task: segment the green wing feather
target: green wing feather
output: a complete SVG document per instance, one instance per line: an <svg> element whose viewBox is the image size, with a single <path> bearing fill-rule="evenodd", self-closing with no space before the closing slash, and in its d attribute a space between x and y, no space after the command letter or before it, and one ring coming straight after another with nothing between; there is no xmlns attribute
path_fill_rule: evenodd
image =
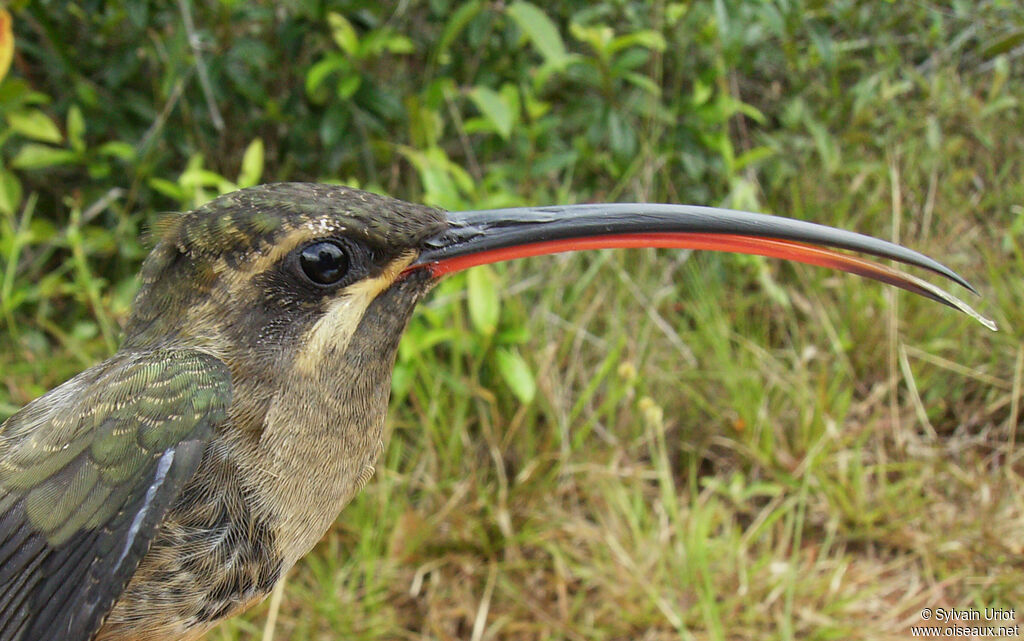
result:
<svg viewBox="0 0 1024 641"><path fill-rule="evenodd" d="M165 350L142 353L122 353L74 378L24 407L0 427L0 641L53 638L89 640L134 572L164 514L199 464L205 444L226 416L231 396L230 372L221 361L205 353L183 350ZM71 579L83 579L80 587L69 591L62 584Z"/></svg>

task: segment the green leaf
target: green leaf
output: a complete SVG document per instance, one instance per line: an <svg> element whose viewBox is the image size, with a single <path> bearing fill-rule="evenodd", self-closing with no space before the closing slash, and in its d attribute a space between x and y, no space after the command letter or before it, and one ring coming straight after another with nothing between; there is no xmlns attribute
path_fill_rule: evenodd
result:
<svg viewBox="0 0 1024 641"><path fill-rule="evenodd" d="M410 136L414 146L421 148L435 147L443 133L444 122L437 110L433 109L426 104L417 95L410 95L405 98L406 109L408 116Z"/></svg>
<svg viewBox="0 0 1024 641"><path fill-rule="evenodd" d="M332 54L311 66L306 75L305 88L307 95L315 104L323 104L329 95L323 85L328 75L335 71L350 68L350 64L339 54Z"/></svg>
<svg viewBox="0 0 1024 641"><path fill-rule="evenodd" d="M261 138L256 137L249 145L244 153L237 182L237 186L241 188L253 186L257 184L261 178L264 167L264 144Z"/></svg>
<svg viewBox="0 0 1024 641"><path fill-rule="evenodd" d="M473 192L475 185L474 180L465 169L447 157L443 149L439 147L431 147L424 151L405 146L398 146L398 151L416 168L424 189L423 202L449 209L465 208L466 204L460 194Z"/></svg>
<svg viewBox="0 0 1024 641"><path fill-rule="evenodd" d="M0 169L0 212L5 214L12 215L17 211L20 206L22 195L22 188L19 180L13 173Z"/></svg>
<svg viewBox="0 0 1024 641"><path fill-rule="evenodd" d="M637 144L636 131L627 118L623 117L618 111L609 111L606 123L606 128L609 145L613 152L621 156L631 156L636 152Z"/></svg>
<svg viewBox="0 0 1024 641"><path fill-rule="evenodd" d="M54 121L40 110L33 109L31 110L11 112L7 117L8 123L13 130L26 137L43 142L60 143L63 137Z"/></svg>
<svg viewBox="0 0 1024 641"><path fill-rule="evenodd" d="M110 141L100 146L98 150L100 155L117 158L124 161L132 161L135 157L135 150L133 146L123 141Z"/></svg>
<svg viewBox="0 0 1024 641"><path fill-rule="evenodd" d="M689 8L689 4L685 2L681 2L677 3L669 3L666 9L665 18L667 26L675 26L686 14Z"/></svg>
<svg viewBox="0 0 1024 641"><path fill-rule="evenodd" d="M695 106L706 104L713 94L713 89L711 85L703 82L698 79L694 79L693 86L692 101Z"/></svg>
<svg viewBox="0 0 1024 641"><path fill-rule="evenodd" d="M79 153L85 150L84 134L86 128L84 119L80 110L77 105L72 105L67 116L67 129L69 141L72 148Z"/></svg>
<svg viewBox="0 0 1024 641"><path fill-rule="evenodd" d="M825 169L830 174L838 170L841 161L840 150L835 140L826 127L814 120L808 119L806 123L806 127L810 132Z"/></svg>
<svg viewBox="0 0 1024 641"><path fill-rule="evenodd" d="M180 202L184 202L186 198L185 190L178 184L169 180L157 177L151 177L147 182L152 189L172 199Z"/></svg>
<svg viewBox="0 0 1024 641"><path fill-rule="evenodd" d="M391 403L399 403L406 395L416 379L413 368L403 363L397 363L392 370L391 385L392 398Z"/></svg>
<svg viewBox="0 0 1024 641"><path fill-rule="evenodd" d="M183 172L179 178L179 183L184 187L216 187L227 182L225 178L219 174L213 171L201 168L190 168Z"/></svg>
<svg viewBox="0 0 1024 641"><path fill-rule="evenodd" d="M480 12L482 5L481 0L473 0L465 3L452 13L445 25L435 50L438 58L447 53L452 43L455 39L465 28L474 17Z"/></svg>
<svg viewBox="0 0 1024 641"><path fill-rule="evenodd" d="M361 76L356 73L351 74L346 76L338 83L337 94L342 100L346 100L352 97L360 87L362 81Z"/></svg>
<svg viewBox="0 0 1024 641"><path fill-rule="evenodd" d="M73 163L79 156L73 151L32 143L23 146L11 161L11 166L20 169L36 169L59 165Z"/></svg>
<svg viewBox="0 0 1024 641"><path fill-rule="evenodd" d="M506 383L514 394L522 403L527 404L534 399L536 392L536 384L534 376L529 366L517 350L502 348L497 350L495 355L499 372Z"/></svg>
<svg viewBox="0 0 1024 641"><path fill-rule="evenodd" d="M487 87L477 86L468 95L493 128L503 139L508 140L512 131L514 115L510 106L502 95Z"/></svg>
<svg viewBox="0 0 1024 641"><path fill-rule="evenodd" d="M775 152L772 148L765 146L758 146L747 151L740 155L736 160L734 166L735 172L745 168L749 165L756 163L764 159L772 156Z"/></svg>
<svg viewBox="0 0 1024 641"><path fill-rule="evenodd" d="M387 51L394 54L410 54L415 52L415 45L411 39L405 36L394 34L390 34L385 41L384 45Z"/></svg>
<svg viewBox="0 0 1024 641"><path fill-rule="evenodd" d="M753 105L737 100L735 106L737 111L745 115L760 124L766 123L767 119L764 114Z"/></svg>
<svg viewBox="0 0 1024 641"><path fill-rule="evenodd" d="M327 18L328 24L331 29L332 37L337 45L348 54L354 56L357 54L359 46L358 36L352 24L342 15L336 12L329 12Z"/></svg>
<svg viewBox="0 0 1024 641"><path fill-rule="evenodd" d="M655 96L661 96L661 87L653 80L649 77L635 72L629 72L624 76L627 81L645 91Z"/></svg>
<svg viewBox="0 0 1024 641"><path fill-rule="evenodd" d="M611 52L609 49L614 36L614 32L612 28L606 25L601 24L595 25L584 25L574 22L570 26L570 33L577 39L589 45L598 55L600 59L606 63L610 60Z"/></svg>
<svg viewBox="0 0 1024 641"><path fill-rule="evenodd" d="M541 9L530 3L518 0L508 7L508 13L535 46L547 62L563 69L568 62L569 57L562 38L555 24Z"/></svg>
<svg viewBox="0 0 1024 641"><path fill-rule="evenodd" d="M497 289L497 279L492 268L486 264L469 270L467 274L468 303L471 322L477 331L490 337L496 331L500 314L500 300Z"/></svg>
<svg viewBox="0 0 1024 641"><path fill-rule="evenodd" d="M623 50L627 48L636 46L661 52L665 50L666 46L666 42L662 34L652 30L643 30L634 33L628 34L614 38L608 47L609 53L613 53Z"/></svg>
<svg viewBox="0 0 1024 641"><path fill-rule="evenodd" d="M988 43L982 51L981 57L985 59L989 59L998 55L1006 53L1019 46L1024 43L1024 30L1016 30L1002 36Z"/></svg>

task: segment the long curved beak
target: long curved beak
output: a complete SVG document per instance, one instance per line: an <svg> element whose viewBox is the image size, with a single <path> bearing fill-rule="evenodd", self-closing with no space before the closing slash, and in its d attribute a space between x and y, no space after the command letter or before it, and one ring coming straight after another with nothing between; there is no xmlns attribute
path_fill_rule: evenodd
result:
<svg viewBox="0 0 1024 641"><path fill-rule="evenodd" d="M996 323L982 316L958 298L929 282L886 265L831 249L850 250L927 269L977 293L967 281L947 267L916 251L865 235L799 220L725 209L679 205L649 204L592 204L449 212L449 229L425 241L420 256L407 270L427 269L435 278L478 265L531 256L587 249L651 247L727 251L768 256L842 270L903 288L964 312L995 331Z"/></svg>

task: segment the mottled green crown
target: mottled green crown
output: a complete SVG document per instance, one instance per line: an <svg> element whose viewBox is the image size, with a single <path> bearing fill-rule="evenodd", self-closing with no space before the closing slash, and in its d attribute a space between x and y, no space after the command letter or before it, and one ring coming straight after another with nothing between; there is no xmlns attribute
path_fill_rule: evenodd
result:
<svg viewBox="0 0 1024 641"><path fill-rule="evenodd" d="M159 240L175 247L178 251L202 257L216 257L266 251L287 233L304 226L315 225L327 235L340 233L379 248L400 250L417 246L424 239L445 229L444 216L439 210L343 186L312 183L276 183L241 190L221 196L195 210L170 218L163 226Z"/></svg>
<svg viewBox="0 0 1024 641"><path fill-rule="evenodd" d="M142 286L134 302L132 316L126 329L126 345L153 344L189 328L182 328L185 309L209 303L209 294L226 272L250 273L256 265L268 266L256 258L273 254L278 245L296 242L296 233L300 240L343 236L366 245L385 259L419 247L424 240L446 229L445 215L440 210L342 186L308 183L278 183L249 188L221 196L193 211L167 218L157 228L158 243L144 264L140 273Z"/></svg>

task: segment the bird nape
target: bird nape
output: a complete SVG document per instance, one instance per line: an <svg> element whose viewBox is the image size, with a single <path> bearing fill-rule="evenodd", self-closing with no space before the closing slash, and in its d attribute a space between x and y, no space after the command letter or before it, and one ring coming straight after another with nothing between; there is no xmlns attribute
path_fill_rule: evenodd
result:
<svg viewBox="0 0 1024 641"><path fill-rule="evenodd" d="M350 499L369 479L381 450L391 373L399 338L416 303L446 274L483 263L562 251L616 247L675 247L761 254L848 271L903 288L958 309L994 329L994 325L957 298L930 283L893 268L832 249L851 250L924 268L971 289L964 279L925 255L875 238L800 221L720 209L672 205L602 204L451 213L339 186L283 182L224 195L193 211L167 219L158 227L158 242L144 264L122 347L116 354L25 406L0 426L0 641L195 640L216 623L257 604L322 535Z"/></svg>

